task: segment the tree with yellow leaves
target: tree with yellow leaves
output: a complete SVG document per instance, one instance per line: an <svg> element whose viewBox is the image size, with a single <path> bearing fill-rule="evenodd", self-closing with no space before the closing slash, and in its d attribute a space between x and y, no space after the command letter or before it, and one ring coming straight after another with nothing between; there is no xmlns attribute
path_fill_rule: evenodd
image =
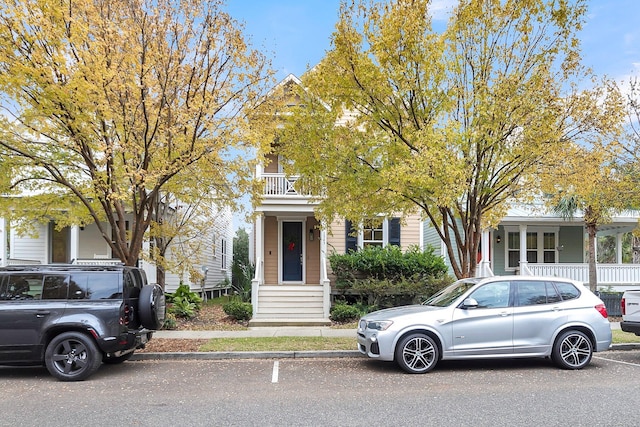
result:
<svg viewBox="0 0 640 427"><path fill-rule="evenodd" d="M589 285L592 292L597 290L596 240L598 227L609 222L613 215L631 207L630 200L624 196L630 189L629 175L618 167L612 146L617 145L613 140L612 144L588 146L577 144L569 144L560 152L554 167L541 176L541 189L544 193L547 206L557 214L566 219L570 219L577 215L582 215L588 238Z"/></svg>
<svg viewBox="0 0 640 427"><path fill-rule="evenodd" d="M279 138L282 154L293 161L292 170L307 179L315 194L322 194L318 215L327 222L340 215L356 222L375 215L419 212L428 219L445 244L456 277L475 276L481 230L495 226L515 199L537 194L537 173L544 168L546 156L571 142L609 131L620 123L616 93L596 87L588 92L577 87L592 82L590 73L581 66L578 34L586 12L585 1L505 0L461 0L443 33L432 30L428 0L356 1L342 3L339 20L332 38L332 46L321 62L303 77L302 99Z"/></svg>
<svg viewBox="0 0 640 427"><path fill-rule="evenodd" d="M22 219L55 219L58 227L94 221L115 255L130 266L138 261L145 233L152 223L160 224L159 208L166 205L165 195L171 193L173 199L202 204L233 202L239 194L255 191L250 176L252 169L242 154L254 149L259 142L248 124L267 127L269 123L251 115L272 83L268 60L244 41L241 26L224 11L222 0L6 0L0 6L0 102L3 112L0 122L1 167L8 182L2 181L4 193L20 195L2 204L0 216ZM133 220L129 231L125 226L130 214ZM105 223L115 231L112 235Z"/></svg>

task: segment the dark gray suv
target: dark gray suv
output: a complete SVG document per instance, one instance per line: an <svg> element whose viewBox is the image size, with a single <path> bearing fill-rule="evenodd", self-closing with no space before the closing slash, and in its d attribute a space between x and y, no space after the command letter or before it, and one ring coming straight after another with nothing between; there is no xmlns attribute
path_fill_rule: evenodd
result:
<svg viewBox="0 0 640 427"><path fill-rule="evenodd" d="M152 336L152 331L161 328L165 313L165 296L159 285L149 285L143 270L133 267L117 266L55 265L20 265L0 268L0 365L37 365L43 363L54 377L64 381L84 380L94 373L102 363L115 364L128 360L136 349L143 348Z"/></svg>

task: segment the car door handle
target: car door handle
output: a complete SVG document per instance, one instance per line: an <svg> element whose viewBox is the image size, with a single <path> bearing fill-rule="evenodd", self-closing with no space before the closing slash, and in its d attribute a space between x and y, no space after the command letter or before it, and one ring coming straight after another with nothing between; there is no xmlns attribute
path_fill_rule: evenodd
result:
<svg viewBox="0 0 640 427"><path fill-rule="evenodd" d="M39 318L45 317L45 316L50 314L51 312L47 310L38 310L36 313L36 317Z"/></svg>
<svg viewBox="0 0 640 427"><path fill-rule="evenodd" d="M507 311L508 312L501 312L500 315L501 317L505 317L510 315L511 313Z"/></svg>

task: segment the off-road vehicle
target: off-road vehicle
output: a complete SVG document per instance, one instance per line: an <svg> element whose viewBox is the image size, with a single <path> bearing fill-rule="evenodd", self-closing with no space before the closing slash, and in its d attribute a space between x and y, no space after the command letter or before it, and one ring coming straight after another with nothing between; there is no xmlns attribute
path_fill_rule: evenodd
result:
<svg viewBox="0 0 640 427"><path fill-rule="evenodd" d="M94 373L102 364L116 364L128 360L136 349L143 348L152 336L152 331L161 328L165 313L165 296L159 285L149 285L143 270L133 267L111 265L107 266L67 265L19 265L0 268L0 365L34 365L43 364L54 377L64 381L84 380Z"/></svg>

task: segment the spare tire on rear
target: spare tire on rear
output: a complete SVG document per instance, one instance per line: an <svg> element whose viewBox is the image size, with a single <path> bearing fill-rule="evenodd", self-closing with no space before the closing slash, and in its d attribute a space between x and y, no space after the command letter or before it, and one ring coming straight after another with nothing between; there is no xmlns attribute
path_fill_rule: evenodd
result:
<svg viewBox="0 0 640 427"><path fill-rule="evenodd" d="M165 307L166 305L164 292L160 286L156 284L151 285L146 285L142 287L139 297L139 304L138 311L140 320L143 326L148 329L155 330L160 329L163 325L165 317Z"/></svg>

